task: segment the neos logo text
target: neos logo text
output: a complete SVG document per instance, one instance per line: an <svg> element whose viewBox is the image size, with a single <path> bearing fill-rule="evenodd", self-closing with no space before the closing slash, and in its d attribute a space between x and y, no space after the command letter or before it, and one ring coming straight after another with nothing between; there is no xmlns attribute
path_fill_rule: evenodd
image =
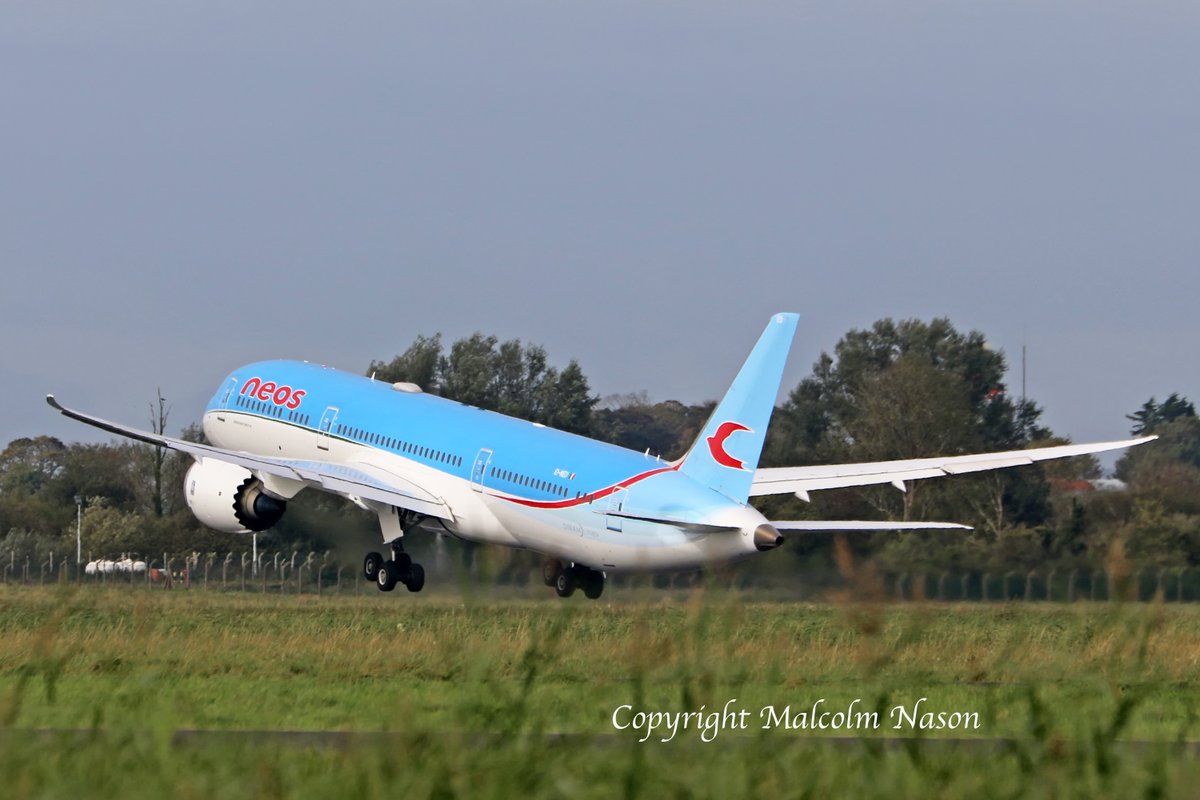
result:
<svg viewBox="0 0 1200 800"><path fill-rule="evenodd" d="M291 387L286 385L281 386L271 381L264 382L258 377L252 377L246 381L240 392L241 395L246 395L264 402L270 402L291 410L297 409L301 404L302 400L306 394L306 390L295 390Z"/></svg>

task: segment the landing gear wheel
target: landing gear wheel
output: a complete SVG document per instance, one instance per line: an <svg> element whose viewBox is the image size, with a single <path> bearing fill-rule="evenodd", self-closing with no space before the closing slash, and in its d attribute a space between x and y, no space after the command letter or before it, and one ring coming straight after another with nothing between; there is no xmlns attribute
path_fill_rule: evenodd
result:
<svg viewBox="0 0 1200 800"><path fill-rule="evenodd" d="M407 583L413 567L415 566L410 555L404 552L396 553L394 561L397 566L397 581L403 583Z"/></svg>
<svg viewBox="0 0 1200 800"><path fill-rule="evenodd" d="M377 575L377 586L381 591L390 592L394 589L399 577L396 562L390 560L383 563L379 569Z"/></svg>
<svg viewBox="0 0 1200 800"><path fill-rule="evenodd" d="M369 552L365 557L363 567L363 576L368 581L375 582L380 568L385 560L379 552Z"/></svg>
<svg viewBox="0 0 1200 800"><path fill-rule="evenodd" d="M409 573L404 582L407 588L411 592L419 592L423 588L425 581L425 575L423 567L417 563L412 563L409 567Z"/></svg>
<svg viewBox="0 0 1200 800"><path fill-rule="evenodd" d="M555 583L555 587L557 595L564 598L569 597L573 594L576 588L576 580L572 570L563 569L558 575Z"/></svg>
<svg viewBox="0 0 1200 800"><path fill-rule="evenodd" d="M557 559L547 559L543 565L543 580L546 586L556 586L558 577L563 571L562 563Z"/></svg>
<svg viewBox="0 0 1200 800"><path fill-rule="evenodd" d="M603 591L605 583L605 578L602 573L590 570L583 582L583 589L585 596L589 599L594 600L599 598Z"/></svg>

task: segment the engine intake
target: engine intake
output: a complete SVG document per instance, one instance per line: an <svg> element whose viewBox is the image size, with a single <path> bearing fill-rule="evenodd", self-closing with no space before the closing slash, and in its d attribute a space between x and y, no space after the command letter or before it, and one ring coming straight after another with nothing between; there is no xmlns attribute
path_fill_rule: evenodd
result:
<svg viewBox="0 0 1200 800"><path fill-rule="evenodd" d="M203 524L216 530L231 533L243 533L264 531L279 522L286 509L286 501L267 494L261 481L246 469L229 463L212 459L201 459L190 467L185 479L185 494L190 510Z"/></svg>

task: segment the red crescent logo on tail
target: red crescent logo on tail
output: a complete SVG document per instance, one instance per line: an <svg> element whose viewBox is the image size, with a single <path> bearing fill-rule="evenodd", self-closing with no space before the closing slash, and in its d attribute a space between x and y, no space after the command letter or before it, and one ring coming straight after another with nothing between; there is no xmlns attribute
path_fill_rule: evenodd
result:
<svg viewBox="0 0 1200 800"><path fill-rule="evenodd" d="M706 439L712 457L720 465L734 469L745 470L744 463L740 460L730 455L724 448L725 441L734 433L743 431L750 432L749 428L739 423L728 421L720 424L715 433Z"/></svg>

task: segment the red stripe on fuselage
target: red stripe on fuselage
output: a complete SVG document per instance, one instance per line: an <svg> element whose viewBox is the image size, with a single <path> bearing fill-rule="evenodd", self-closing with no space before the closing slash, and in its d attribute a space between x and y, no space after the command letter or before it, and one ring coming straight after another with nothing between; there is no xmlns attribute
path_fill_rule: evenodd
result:
<svg viewBox="0 0 1200 800"><path fill-rule="evenodd" d="M592 493L586 493L579 498L556 501L540 501L512 496L497 494L488 492L490 496L528 507L546 509L560 509L583 505L608 496L621 489L627 488L632 485L653 476L678 469L680 464L676 464L636 475L623 481Z"/></svg>

